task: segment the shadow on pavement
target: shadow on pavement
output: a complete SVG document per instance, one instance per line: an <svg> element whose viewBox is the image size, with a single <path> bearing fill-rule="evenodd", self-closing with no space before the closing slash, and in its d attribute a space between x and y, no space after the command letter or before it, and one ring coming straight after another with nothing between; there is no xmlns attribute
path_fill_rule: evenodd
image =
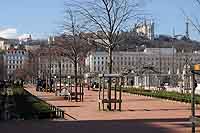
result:
<svg viewBox="0 0 200 133"><path fill-rule="evenodd" d="M142 119L140 120L101 120L81 121L50 121L46 120L40 121L41 120L25 121L2 121L0 124L0 129L2 133L12 133L18 131L16 132L25 133L76 133L176 133L176 131L158 126L159 124L155 124L157 125L156 127L154 123L167 122L188 122L188 119ZM187 125L181 125L184 126L189 126Z"/></svg>
<svg viewBox="0 0 200 133"><path fill-rule="evenodd" d="M147 109L143 108L145 109L133 109L121 110L124 111L132 111L130 112L137 111L179 111L177 110L181 111L182 109L182 111L187 110L192 110L189 108L173 108L169 109L171 108L168 108L164 109L166 108L156 109Z"/></svg>
<svg viewBox="0 0 200 133"><path fill-rule="evenodd" d="M55 106L60 108L71 107L80 107L82 106L71 105L67 105L69 106L62 105L64 106Z"/></svg>

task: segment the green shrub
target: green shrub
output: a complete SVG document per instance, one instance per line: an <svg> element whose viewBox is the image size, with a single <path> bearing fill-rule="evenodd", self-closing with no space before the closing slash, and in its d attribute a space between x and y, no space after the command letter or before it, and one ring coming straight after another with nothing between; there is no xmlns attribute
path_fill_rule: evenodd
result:
<svg viewBox="0 0 200 133"><path fill-rule="evenodd" d="M133 94L141 95L146 96L154 97L158 98L171 100L176 101L184 102L189 103L191 102L191 94L187 93L186 94L175 92L171 92L160 90L162 91L143 90L145 89L142 88L123 88L122 91L125 92ZM195 96L196 100L195 99L196 104L200 104L200 96L198 95Z"/></svg>

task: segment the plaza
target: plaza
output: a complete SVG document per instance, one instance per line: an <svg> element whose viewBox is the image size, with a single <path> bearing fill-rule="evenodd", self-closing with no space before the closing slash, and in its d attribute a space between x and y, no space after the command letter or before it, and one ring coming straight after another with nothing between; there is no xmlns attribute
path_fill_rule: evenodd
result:
<svg viewBox="0 0 200 133"><path fill-rule="evenodd" d="M98 111L98 106L97 102L98 92L90 90L85 89L84 102L71 102L63 99L64 97L57 96L53 93L43 92L36 92L34 86L29 86L26 90L38 97L53 105L57 106L65 111L65 119L59 120L50 120L38 121L36 120L19 123L21 122L9 122L2 123L0 127L3 131L5 130L10 131L24 126L24 132L28 130L34 129L30 131L46 131L50 132L57 131L63 132L67 131L82 132L90 132L93 130L98 133L103 132L116 132L116 133L125 131L128 132L135 132L172 133L191 133L191 122L189 121L189 117L191 114L190 104L187 104L173 101L169 101L160 99L141 96L134 95L126 93L122 93L122 111L113 111L109 112L105 111ZM199 106L196 107L197 116L200 112ZM6 123L10 123L7 126L12 127L12 128L6 129ZM200 132L200 127L197 127L195 131Z"/></svg>

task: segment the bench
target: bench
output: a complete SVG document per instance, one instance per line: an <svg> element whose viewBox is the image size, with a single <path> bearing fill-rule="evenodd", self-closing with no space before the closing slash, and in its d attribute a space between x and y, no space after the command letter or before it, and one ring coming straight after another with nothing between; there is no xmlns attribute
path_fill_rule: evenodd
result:
<svg viewBox="0 0 200 133"><path fill-rule="evenodd" d="M122 100L118 99L110 99L112 100L104 99L99 99L98 103L99 105L99 111L102 103L103 109L104 111L104 103L115 103L115 109L116 107L116 103L119 103L119 106L121 106ZM122 107L119 107L119 111L120 109Z"/></svg>

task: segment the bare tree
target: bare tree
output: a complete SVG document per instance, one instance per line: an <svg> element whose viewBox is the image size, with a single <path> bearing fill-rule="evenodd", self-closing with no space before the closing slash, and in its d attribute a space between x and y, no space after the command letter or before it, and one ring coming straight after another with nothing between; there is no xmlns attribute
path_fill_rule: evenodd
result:
<svg viewBox="0 0 200 133"><path fill-rule="evenodd" d="M79 63L79 67L83 59L86 55L90 48L89 46L88 48L87 42L86 40L82 38L80 27L81 27L77 21L73 11L69 9L70 10L66 10L66 13L67 15L65 19L64 26L64 34L63 34L56 40L57 45L62 49L63 54L69 58L72 62L74 65L74 69L75 87L75 98L77 102L77 94L78 76L78 65Z"/></svg>
<svg viewBox="0 0 200 133"><path fill-rule="evenodd" d="M0 80L4 80L5 67L4 64L3 55L3 51L0 50Z"/></svg>
<svg viewBox="0 0 200 133"><path fill-rule="evenodd" d="M192 25L197 31L199 34L200 36L200 23L198 18L196 16L195 19L190 18L192 17L187 16L184 10L182 10L182 11L184 15L189 21ZM195 0L199 7L200 9L200 0Z"/></svg>
<svg viewBox="0 0 200 133"><path fill-rule="evenodd" d="M196 19L196 23L195 25L192 21L192 23L200 35L200 24L198 20L199 19ZM198 5L199 5L200 8L200 0L196 0Z"/></svg>
<svg viewBox="0 0 200 133"><path fill-rule="evenodd" d="M102 47L108 52L109 58L109 63L108 70L109 74L112 74L112 62L113 64L112 55L113 51L116 46L119 45L122 38L120 38L120 33L121 31L126 29L130 23L129 23L132 17L133 18L137 16L136 12L138 5L134 0L128 1L130 0L96 0L93 2L88 2L86 6L83 6L79 4L75 5L76 10L78 6L78 11L82 17L83 22L85 25L85 30L91 32L89 33L93 33L94 37L98 42L98 45ZM109 80L108 95L108 99L111 100L111 79ZM111 108L111 102L108 106L109 111Z"/></svg>

